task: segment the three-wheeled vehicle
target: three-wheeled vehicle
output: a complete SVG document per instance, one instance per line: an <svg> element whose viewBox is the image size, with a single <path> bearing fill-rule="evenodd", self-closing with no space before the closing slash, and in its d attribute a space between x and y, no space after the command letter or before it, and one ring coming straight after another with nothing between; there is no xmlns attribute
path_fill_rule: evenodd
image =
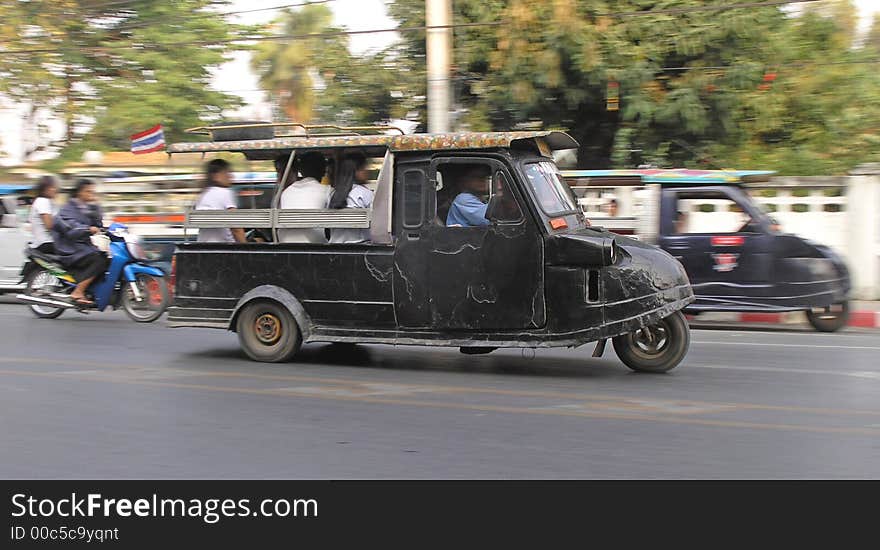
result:
<svg viewBox="0 0 880 550"><path fill-rule="evenodd" d="M767 180L773 172L762 171L644 170L577 170L563 173L591 220L614 231L634 233L643 241L658 244L684 265L696 294L696 301L688 306L686 312L723 311L761 312L805 311L809 322L819 331L835 331L845 326L848 314L849 272L841 257L828 247L781 231L778 225L749 195L743 185ZM611 216L606 210L610 207L618 215Z"/></svg>
<svg viewBox="0 0 880 550"><path fill-rule="evenodd" d="M284 135L283 125L261 125L193 129L211 135L211 141L170 145L169 152L241 152L249 159L272 159L285 168L278 181L295 180L298 157L319 152L327 161L331 183L337 161L352 152L382 160L371 208L279 210L280 184L270 208L187 212L188 228L236 227L261 230L274 242L234 243L183 242L176 253L176 289L169 317L171 327L209 327L237 331L242 349L255 361L276 362L288 360L306 342L371 343L459 347L463 353L487 353L499 348L573 347L599 341L593 356L600 356L609 337L622 361L636 371L665 372L679 364L689 348L689 329L681 311L694 297L683 267L659 248L589 226L552 159L552 150L577 147L577 142L562 132L531 132L392 135L388 127L322 130L299 125L298 134ZM284 242L287 230L357 228L368 230L369 241L357 243L303 244ZM481 222L447 224L449 210L460 193L470 193L487 205ZM235 140L235 129L257 138Z"/></svg>

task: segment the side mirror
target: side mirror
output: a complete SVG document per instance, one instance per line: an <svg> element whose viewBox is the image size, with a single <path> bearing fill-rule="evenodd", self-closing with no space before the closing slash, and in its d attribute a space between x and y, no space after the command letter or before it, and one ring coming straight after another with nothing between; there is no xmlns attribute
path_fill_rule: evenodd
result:
<svg viewBox="0 0 880 550"><path fill-rule="evenodd" d="M484 217L488 220L493 223L497 220L497 214L500 207L501 197L499 194L494 194L490 199L488 203Z"/></svg>
<svg viewBox="0 0 880 550"><path fill-rule="evenodd" d="M7 228L14 228L18 227L18 220L17 215L13 214L2 214L2 220L0 220L0 227Z"/></svg>

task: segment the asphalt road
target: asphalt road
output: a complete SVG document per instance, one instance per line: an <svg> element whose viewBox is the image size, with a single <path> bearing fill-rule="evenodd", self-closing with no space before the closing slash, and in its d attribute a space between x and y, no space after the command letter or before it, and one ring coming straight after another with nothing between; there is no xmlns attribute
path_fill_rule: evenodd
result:
<svg viewBox="0 0 880 550"><path fill-rule="evenodd" d="M879 478L880 470L880 333L746 332L695 329L690 354L677 369L666 375L632 374L609 349L603 359L590 359L591 349L538 351L535 355L503 350L486 356L464 356L456 350L360 345L353 352L328 345L306 345L298 362L282 365L256 364L244 359L234 334L210 329L167 329L163 322L138 326L119 313L82 315L69 312L55 321L35 319L24 307L0 304L0 478L778 478Z"/></svg>

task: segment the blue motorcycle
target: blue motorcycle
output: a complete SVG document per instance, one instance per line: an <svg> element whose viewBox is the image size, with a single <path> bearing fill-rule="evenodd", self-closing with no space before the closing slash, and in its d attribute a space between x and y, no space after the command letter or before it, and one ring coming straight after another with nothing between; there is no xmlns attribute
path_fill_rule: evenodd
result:
<svg viewBox="0 0 880 550"><path fill-rule="evenodd" d="M122 308L130 318L137 322L151 322L159 318L171 302L169 287L163 270L147 262L162 260L162 253L146 250L140 237L130 234L126 225L114 223L106 230L106 236L109 240L110 265L106 273L90 285L87 294L94 301L94 305L84 306L76 304L69 296L76 285L74 278L61 264L58 257L32 249L27 250L28 261L22 271L22 278L26 285L25 293L17 295L17 299L26 303L37 317L53 319L59 317L66 309L74 309L85 314L91 310L103 311L108 307L115 309Z"/></svg>

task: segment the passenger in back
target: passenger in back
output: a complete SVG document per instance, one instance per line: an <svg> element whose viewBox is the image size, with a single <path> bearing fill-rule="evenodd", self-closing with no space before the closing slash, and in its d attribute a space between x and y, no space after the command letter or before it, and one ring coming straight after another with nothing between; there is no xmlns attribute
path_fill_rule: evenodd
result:
<svg viewBox="0 0 880 550"><path fill-rule="evenodd" d="M323 155L317 152L309 152L296 159L295 165L302 178L291 182L282 193L280 201L280 208L294 210L322 209L326 207L329 193L329 187L320 183L326 172L326 161ZM327 243L324 230L320 228L312 229L278 229L279 242L290 243ZM292 173L287 180L293 179ZM283 173L278 176L283 177Z"/></svg>
<svg viewBox="0 0 880 550"><path fill-rule="evenodd" d="M332 209L355 208L370 208L373 200L373 192L365 186L368 180L367 163L367 157L360 153L352 153L345 156L339 165L332 183L333 190L329 198L327 208ZM369 230L354 228L335 228L330 230L330 243L356 243L369 241Z"/></svg>

